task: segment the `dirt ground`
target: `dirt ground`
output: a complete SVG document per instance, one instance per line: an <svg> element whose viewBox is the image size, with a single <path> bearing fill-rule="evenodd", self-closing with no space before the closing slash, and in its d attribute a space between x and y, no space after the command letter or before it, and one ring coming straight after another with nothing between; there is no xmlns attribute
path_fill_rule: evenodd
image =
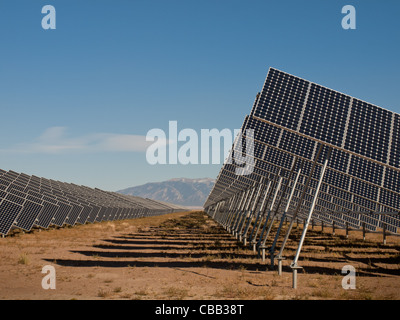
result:
<svg viewBox="0 0 400 320"><path fill-rule="evenodd" d="M276 299L400 299L400 237L388 236L386 245L382 245L381 234L368 234L365 242L359 232L351 232L349 239L345 239L343 230L338 230L334 237L328 228L322 232L317 227L309 231L298 264L304 268L298 272L298 289L292 289L292 274L289 266L296 250L302 225L296 226L284 252L288 259L284 261L283 275L278 276L277 271L269 269L269 259L264 263L248 248L243 247L229 234L202 212L185 212L156 217L83 225L67 228L22 232L0 239L0 299L68 300L119 299L137 300L142 299L171 299L216 300L239 299L243 300ZM343 290L341 269L346 265L353 265L356 270L356 289ZM56 273L56 289L42 289L42 279L47 275L41 271L45 265L54 266Z"/></svg>

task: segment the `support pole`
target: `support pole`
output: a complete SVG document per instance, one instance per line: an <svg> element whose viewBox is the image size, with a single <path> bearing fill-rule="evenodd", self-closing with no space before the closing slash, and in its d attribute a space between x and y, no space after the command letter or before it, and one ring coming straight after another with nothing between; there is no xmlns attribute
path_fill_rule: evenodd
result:
<svg viewBox="0 0 400 320"><path fill-rule="evenodd" d="M271 229L272 228L274 215L272 215L270 220L271 220L267 230L266 230L266 226L268 222L268 219L265 223L260 239L260 241L262 237L264 232L265 232L264 240L263 241L260 245L260 249L262 250L262 256L263 256L262 260L263 262L265 261L265 257L266 241ZM273 200L271 204L270 212L271 212L275 203L277 195L281 186L282 178L283 177L280 177L276 188L275 193ZM278 209L277 207L276 210L275 215Z"/></svg>
<svg viewBox="0 0 400 320"><path fill-rule="evenodd" d="M258 189L256 197L254 201L253 206L250 212L248 221L243 232L243 243L245 247L247 244L247 234L250 227L251 221L252 223L254 213L258 204L261 195L261 191L263 187L262 183L260 183L260 185Z"/></svg>
<svg viewBox="0 0 400 320"><path fill-rule="evenodd" d="M242 204L243 201L246 193L244 190L238 197L237 201L232 209L232 211L228 220L226 230L229 232L231 232L233 223L235 221L237 213Z"/></svg>
<svg viewBox="0 0 400 320"><path fill-rule="evenodd" d="M246 201L249 194L250 189L247 189L247 190L243 192L242 200L239 207L237 209L234 216L230 226L230 231L234 236L234 231L236 227L238 219Z"/></svg>
<svg viewBox="0 0 400 320"><path fill-rule="evenodd" d="M297 264L299 257L305 238L307 231L308 226L310 222L315 206L316 205L319 193L326 170L331 153L332 148L330 147L328 151L328 153L327 157L324 162L321 172L317 187L316 188L312 203L310 208L306 223L304 227L296 254L293 261L291 265L291 267L293 271L293 288L297 287L297 274L298 265Z"/></svg>
<svg viewBox="0 0 400 320"><path fill-rule="evenodd" d="M268 223L270 215L275 203L277 195L279 191L281 182L282 181L282 177L280 177L276 186L276 187L272 201L266 217L264 225L261 233L260 238L258 242L259 249L262 249L263 253L263 257L264 257L263 261L265 261L265 246L263 247L261 247L262 241L266 227Z"/></svg>
<svg viewBox="0 0 400 320"><path fill-rule="evenodd" d="M284 221L287 222L287 218L286 216L288 211L290 207L291 201L295 191L302 170L302 166L301 166L298 171L290 194L283 214L276 234L272 245L270 251L271 268L275 267L274 266L274 254L276 246L280 233L282 226ZM282 256L277 256L278 262L278 274L281 275L282 269Z"/></svg>
<svg viewBox="0 0 400 320"><path fill-rule="evenodd" d="M366 232L365 223L364 221L362 226L363 234L363 241L367 240L366 239Z"/></svg>
<svg viewBox="0 0 400 320"><path fill-rule="evenodd" d="M224 216L222 221L222 225L226 230L227 226L227 222L229 218L231 211L236 201L237 195L235 194L230 200L230 204L227 211L226 212L225 216Z"/></svg>
<svg viewBox="0 0 400 320"><path fill-rule="evenodd" d="M237 239L240 241L242 241L242 233L241 233L248 215L249 214L249 210L251 203L252 200L256 190L256 189L255 185L252 189L251 195L244 209L245 209L240 219L240 221L236 230L235 229L236 234L235 234Z"/></svg>
<svg viewBox="0 0 400 320"><path fill-rule="evenodd" d="M285 195L291 180L293 174L297 164L298 159L299 158L295 157L288 177L282 192L281 191L281 196L277 204L274 212L271 216L271 221L265 234L263 242L260 245L259 249L263 250L262 251L262 261L265 261L266 242L272 228L274 222L277 217L282 201ZM272 211L276 198L277 195L281 187L281 184L283 180L283 176L282 178L280 175L276 191L271 208L271 212ZM267 220L265 224L262 232L260 238L260 242L265 229L265 228L267 224L268 220ZM281 223L280 222L280 226L277 233L279 233L280 227L281 227ZM271 250L269 250L270 255L271 257ZM288 203L290 203L290 199L289 198ZM302 163L301 165L300 169L301 171ZM273 261L271 265L273 266Z"/></svg>
<svg viewBox="0 0 400 320"><path fill-rule="evenodd" d="M243 219L245 216L248 209L248 206L251 201L252 197L254 193L254 187L250 187L249 189L249 193L247 198L243 205L242 209L236 223L236 225L234 229L234 235L237 239L238 237L238 231L241 226Z"/></svg>
<svg viewBox="0 0 400 320"><path fill-rule="evenodd" d="M277 259L278 261L278 274L279 276L282 275L282 260L286 259L282 257Z"/></svg>
<svg viewBox="0 0 400 320"><path fill-rule="evenodd" d="M386 245L386 223L384 223L383 226L383 245Z"/></svg>
<svg viewBox="0 0 400 320"><path fill-rule="evenodd" d="M294 224L295 220L300 209L303 201L310 182L316 166L317 165L317 161L322 151L323 145L321 144L318 151L313 163L313 166L310 172L304 187L301 195L294 213L291 219L280 249L280 250L277 256L278 261L283 258L283 251L288 240L289 236Z"/></svg>
<svg viewBox="0 0 400 320"><path fill-rule="evenodd" d="M272 181L270 180L265 191L264 197L259 213L259 223L254 225L251 235L251 243L253 246L253 251L256 252L256 243L257 235L259 231L262 222L262 218L264 215L264 208L267 203L269 200L270 194L272 191L271 187L272 183Z"/></svg>
<svg viewBox="0 0 400 320"><path fill-rule="evenodd" d="M222 203L223 202L218 202L214 211L212 218L215 220L215 216L220 207Z"/></svg>

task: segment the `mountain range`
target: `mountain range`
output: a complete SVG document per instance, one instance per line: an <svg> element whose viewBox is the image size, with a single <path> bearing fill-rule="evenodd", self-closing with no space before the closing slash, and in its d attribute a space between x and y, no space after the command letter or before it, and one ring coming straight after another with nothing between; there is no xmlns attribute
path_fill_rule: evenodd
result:
<svg viewBox="0 0 400 320"><path fill-rule="evenodd" d="M201 208L205 202L215 182L215 179L207 178L194 179L182 178L176 178L165 181L149 183L117 191L119 193L127 195L131 195L176 204L181 206L197 208Z"/></svg>

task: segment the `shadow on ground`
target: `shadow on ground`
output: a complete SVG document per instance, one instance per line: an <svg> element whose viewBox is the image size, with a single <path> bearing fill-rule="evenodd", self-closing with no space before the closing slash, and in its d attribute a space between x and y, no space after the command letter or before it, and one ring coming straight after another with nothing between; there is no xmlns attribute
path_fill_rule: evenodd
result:
<svg viewBox="0 0 400 320"><path fill-rule="evenodd" d="M243 247L223 229L201 212L195 212L177 219L171 219L157 227L152 227L141 230L137 233L125 234L102 240L102 244L95 244L90 250L75 250L69 252L81 255L83 259L58 259L54 257L45 260L65 267L94 267L117 268L138 267L177 268L196 273L195 268L212 268L228 270L247 270L257 272L269 270L269 265L262 262L252 250ZM357 263L357 275L373 277L380 276L399 275L399 268L384 268L378 264L400 265L400 254L389 254L378 257L353 256L349 254L349 248L364 249L370 256L375 248L377 254L382 253L380 245L368 242L354 241L337 236L327 236L317 232L313 231L308 233L305 245L312 246L321 246L330 249L323 252L316 250L314 254L307 258L308 264L301 272L305 272L309 274L319 274L336 275L340 274L341 268L327 267L326 263L337 263L341 265ZM287 248L297 245L296 239L302 230L294 230ZM291 272L290 267L285 265L283 271ZM328 255L334 246L335 255ZM312 247L306 251L312 253ZM393 247L395 251L399 248Z"/></svg>

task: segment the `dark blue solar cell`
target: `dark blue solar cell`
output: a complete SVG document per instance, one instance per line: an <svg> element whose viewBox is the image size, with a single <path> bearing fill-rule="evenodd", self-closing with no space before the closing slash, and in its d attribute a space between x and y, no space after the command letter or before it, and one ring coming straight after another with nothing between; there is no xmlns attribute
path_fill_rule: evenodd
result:
<svg viewBox="0 0 400 320"><path fill-rule="evenodd" d="M23 207L22 206L4 199L4 200L1 201L0 206L0 234L7 235L13 225L16 218L17 218Z"/></svg>
<svg viewBox="0 0 400 320"><path fill-rule="evenodd" d="M376 160L383 162L387 162L388 147L389 143L392 113L383 109L353 98L352 111L349 121L347 134L345 144L345 148L349 150Z"/></svg>
<svg viewBox="0 0 400 320"><path fill-rule="evenodd" d="M375 184L380 185L382 184L383 172L383 166L359 157L353 156L349 167L349 174L350 174L363 180L368 181Z"/></svg>
<svg viewBox="0 0 400 320"><path fill-rule="evenodd" d="M350 97L343 95L341 100L332 98L340 94L329 89L322 88L315 84L311 84L311 86L306 105L303 115L299 131L318 139L340 146L344 136L346 124L346 119L350 103Z"/></svg>
<svg viewBox="0 0 400 320"><path fill-rule="evenodd" d="M397 168L400 168L400 115L396 114L394 116L393 126L392 137L392 141L390 153L390 157L389 164Z"/></svg>
<svg viewBox="0 0 400 320"><path fill-rule="evenodd" d="M271 69L267 76L267 80L260 95L259 102L253 109L252 114L257 117L262 118L267 120L294 130L296 129L301 115L301 111L306 97L308 86L308 82L293 76L281 72L275 71ZM277 86L278 82L281 86ZM288 99L290 95L292 99Z"/></svg>
<svg viewBox="0 0 400 320"><path fill-rule="evenodd" d="M25 230L27 231L31 230L31 229L40 213L42 212L43 207L41 204L27 200L23 203L23 208L16 220L15 226Z"/></svg>

